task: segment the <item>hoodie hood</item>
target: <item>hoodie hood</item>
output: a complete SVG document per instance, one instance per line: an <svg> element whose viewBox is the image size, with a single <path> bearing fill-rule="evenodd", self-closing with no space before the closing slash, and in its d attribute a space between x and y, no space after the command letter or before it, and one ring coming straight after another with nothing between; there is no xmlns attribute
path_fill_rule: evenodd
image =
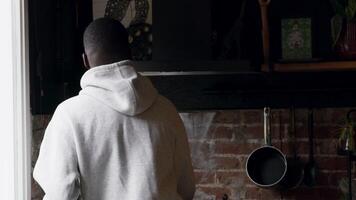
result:
<svg viewBox="0 0 356 200"><path fill-rule="evenodd" d="M137 115L148 109L155 101L158 95L157 91L154 87L149 79L138 74L133 67L129 65L129 61L122 61L116 63L95 67L87 71L83 76L80 83L82 89L79 95L87 95L98 100L123 114L131 116Z"/></svg>

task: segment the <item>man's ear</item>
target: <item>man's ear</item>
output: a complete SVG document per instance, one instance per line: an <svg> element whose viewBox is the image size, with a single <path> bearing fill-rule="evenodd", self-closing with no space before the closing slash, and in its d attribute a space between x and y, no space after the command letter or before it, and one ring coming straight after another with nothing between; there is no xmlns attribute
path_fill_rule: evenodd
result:
<svg viewBox="0 0 356 200"><path fill-rule="evenodd" d="M83 62L86 69L90 69L90 67L88 59L86 54L84 52L82 55Z"/></svg>

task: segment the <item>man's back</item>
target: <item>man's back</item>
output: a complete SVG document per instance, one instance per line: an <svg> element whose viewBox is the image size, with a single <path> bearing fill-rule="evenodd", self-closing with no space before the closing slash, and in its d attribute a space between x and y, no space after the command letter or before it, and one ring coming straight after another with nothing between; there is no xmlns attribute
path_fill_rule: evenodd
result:
<svg viewBox="0 0 356 200"><path fill-rule="evenodd" d="M160 199L164 200L185 199L191 199L194 192L193 174L185 130L174 106L166 99L158 94L147 79L138 75L126 62L122 62L90 69L83 77L81 84L83 89L79 95L61 104L57 109L48 127L42 144L39 158L34 171L34 176L46 193L46 199L77 199L80 192L84 200L143 199Z"/></svg>

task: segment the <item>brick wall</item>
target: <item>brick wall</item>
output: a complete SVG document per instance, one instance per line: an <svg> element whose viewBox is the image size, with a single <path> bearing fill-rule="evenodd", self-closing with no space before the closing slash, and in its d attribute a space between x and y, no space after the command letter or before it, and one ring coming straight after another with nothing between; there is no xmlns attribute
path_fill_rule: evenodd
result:
<svg viewBox="0 0 356 200"><path fill-rule="evenodd" d="M186 127L190 143L197 184L196 200L221 200L225 194L231 199L301 199L305 200L312 199L340 199L342 195L339 185L340 181L346 177L346 166L347 160L343 157L337 155L338 130L343 121L348 109L316 109L314 113L315 119L314 133L315 137L315 157L318 167L317 185L312 188L302 185L298 189L282 192L258 188L250 182L245 173L245 162L251 151L263 145L263 110L238 110L182 113L181 115ZM289 132L289 110L273 110L273 124L272 129L273 145L283 151L289 157L292 153L292 144ZM297 148L298 154L305 163L308 158L309 150L307 128L307 110L303 109L296 110ZM37 157L39 145L45 128L50 116L33 116L34 127L33 146L33 164ZM33 199L40 199L42 194L37 185L33 184Z"/></svg>

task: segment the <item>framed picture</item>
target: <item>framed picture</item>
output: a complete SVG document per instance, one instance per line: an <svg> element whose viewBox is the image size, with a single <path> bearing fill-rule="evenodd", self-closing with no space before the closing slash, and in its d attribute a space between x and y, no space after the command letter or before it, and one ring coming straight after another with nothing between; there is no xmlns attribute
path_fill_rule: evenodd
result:
<svg viewBox="0 0 356 200"><path fill-rule="evenodd" d="M311 18L290 18L288 19L282 19L281 25L282 33L282 60L287 61L299 61L308 60L312 59L312 36Z"/></svg>

